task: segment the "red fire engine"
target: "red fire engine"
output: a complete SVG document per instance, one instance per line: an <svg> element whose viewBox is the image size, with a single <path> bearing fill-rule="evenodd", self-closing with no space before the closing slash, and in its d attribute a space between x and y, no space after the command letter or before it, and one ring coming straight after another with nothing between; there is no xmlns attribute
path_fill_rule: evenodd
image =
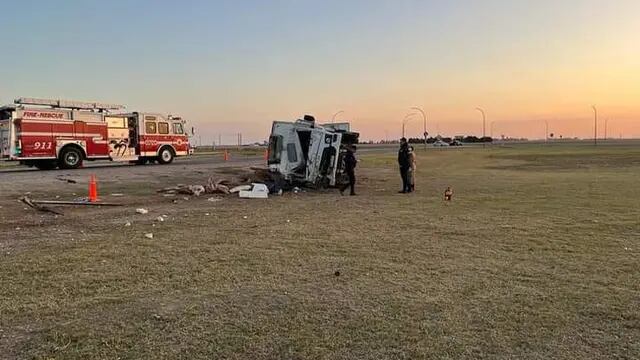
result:
<svg viewBox="0 0 640 360"><path fill-rule="evenodd" d="M0 107L0 158L15 161L42 169L53 169L57 167L71 169L81 167L84 160L104 160L143 163L156 161L162 164L171 163L176 156L184 156L189 154L190 149L184 121L180 118L152 113L111 113L125 108L120 105L116 105L87 102L23 98L19 98L11 105Z"/></svg>

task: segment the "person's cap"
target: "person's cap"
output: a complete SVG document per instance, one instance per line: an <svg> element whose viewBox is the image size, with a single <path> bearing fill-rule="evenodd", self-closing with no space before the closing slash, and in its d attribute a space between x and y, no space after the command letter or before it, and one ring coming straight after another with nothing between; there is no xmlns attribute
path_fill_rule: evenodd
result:
<svg viewBox="0 0 640 360"><path fill-rule="evenodd" d="M404 137L403 137L399 140L402 142L407 142L407 139Z"/></svg>

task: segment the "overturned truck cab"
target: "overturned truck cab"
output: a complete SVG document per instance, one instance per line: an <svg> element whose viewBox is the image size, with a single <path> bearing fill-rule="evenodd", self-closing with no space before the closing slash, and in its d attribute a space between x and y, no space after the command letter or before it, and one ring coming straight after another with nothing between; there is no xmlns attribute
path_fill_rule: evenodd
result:
<svg viewBox="0 0 640 360"><path fill-rule="evenodd" d="M272 126L271 135L269 140L268 165L270 170L281 174L285 180L291 184L319 188L327 188L343 184L347 180L344 170L344 163L343 158L347 147L358 143L359 134L351 131L349 123L324 124L316 124L314 117L307 115L302 119L293 122L275 121Z"/></svg>

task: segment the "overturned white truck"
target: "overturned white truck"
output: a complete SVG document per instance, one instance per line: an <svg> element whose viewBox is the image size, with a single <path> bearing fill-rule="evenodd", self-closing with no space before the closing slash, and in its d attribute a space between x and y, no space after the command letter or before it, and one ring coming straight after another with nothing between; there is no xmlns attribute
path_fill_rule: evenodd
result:
<svg viewBox="0 0 640 360"><path fill-rule="evenodd" d="M348 181L344 172L344 166L343 157L347 147L358 143L359 133L351 132L349 123L324 124L316 124L314 117L307 115L302 119L293 122L275 121L272 126L271 136L269 140L268 163L270 171L280 173L286 182L291 184L321 188L326 188L336 186Z"/></svg>

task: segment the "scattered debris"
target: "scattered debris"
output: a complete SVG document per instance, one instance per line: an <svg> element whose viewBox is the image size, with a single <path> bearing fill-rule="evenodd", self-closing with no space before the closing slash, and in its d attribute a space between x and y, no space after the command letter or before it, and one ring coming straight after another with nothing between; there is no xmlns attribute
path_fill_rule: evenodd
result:
<svg viewBox="0 0 640 360"><path fill-rule="evenodd" d="M153 233L146 233L144 236L149 239L153 239L154 236Z"/></svg>
<svg viewBox="0 0 640 360"><path fill-rule="evenodd" d="M285 183L281 175L269 171L269 169L252 167L250 170L240 170L229 179L216 179L209 177L205 185L196 184L192 185L179 184L175 186L161 189L156 192L171 196L177 194L199 196L203 194L221 194L226 195L243 191L248 191L252 189L252 184L259 183L264 185L268 188L268 193L281 193Z"/></svg>
<svg viewBox="0 0 640 360"><path fill-rule="evenodd" d="M126 227L130 227L132 225L131 222L126 222L124 226Z"/></svg>
<svg viewBox="0 0 640 360"><path fill-rule="evenodd" d="M248 216L243 216L243 219L248 219Z"/></svg>
<svg viewBox="0 0 640 360"><path fill-rule="evenodd" d="M161 216L158 216L156 219L156 221L160 222L164 222L165 220L165 218Z"/></svg>
<svg viewBox="0 0 640 360"><path fill-rule="evenodd" d="M267 199L268 197L269 190L265 184L253 183L255 184L252 184L251 190L243 190L239 191L239 197L242 198Z"/></svg>
<svg viewBox="0 0 640 360"><path fill-rule="evenodd" d="M205 216L210 216L210 213L205 213Z"/></svg>
<svg viewBox="0 0 640 360"><path fill-rule="evenodd" d="M207 199L207 201L212 202L218 202L222 200L222 198L218 197L211 197Z"/></svg>
<svg viewBox="0 0 640 360"><path fill-rule="evenodd" d="M53 209L34 203L29 197L25 196L19 199L30 207L42 212L47 212L52 213L58 215L64 215L63 213Z"/></svg>
<svg viewBox="0 0 640 360"><path fill-rule="evenodd" d="M60 181L67 182L67 183L76 184L77 182L76 180L60 177L55 178Z"/></svg>
<svg viewBox="0 0 640 360"><path fill-rule="evenodd" d="M112 195L110 196L117 197L122 197L125 195L121 193L113 193L109 195Z"/></svg>
<svg viewBox="0 0 640 360"><path fill-rule="evenodd" d="M340 275L340 271L335 271L334 275L337 277L341 276Z"/></svg>
<svg viewBox="0 0 640 360"><path fill-rule="evenodd" d="M205 191L205 190L204 186L198 185L192 185L188 187L189 191L196 197L202 195Z"/></svg>
<svg viewBox="0 0 640 360"><path fill-rule="evenodd" d="M137 210L136 208L136 213L140 214L144 214L143 215L148 213L149 211L146 209L142 208L138 208Z"/></svg>
<svg viewBox="0 0 640 360"><path fill-rule="evenodd" d="M80 200L70 201L64 201L42 200L32 200L33 203L37 204L60 205L88 206L107 206L111 207L124 206L124 204L113 203L99 202L90 202L84 198Z"/></svg>
<svg viewBox="0 0 640 360"><path fill-rule="evenodd" d="M252 189L252 186L250 185L239 185L241 186L237 186L229 190L231 194L232 193L237 193L243 191L248 191Z"/></svg>

